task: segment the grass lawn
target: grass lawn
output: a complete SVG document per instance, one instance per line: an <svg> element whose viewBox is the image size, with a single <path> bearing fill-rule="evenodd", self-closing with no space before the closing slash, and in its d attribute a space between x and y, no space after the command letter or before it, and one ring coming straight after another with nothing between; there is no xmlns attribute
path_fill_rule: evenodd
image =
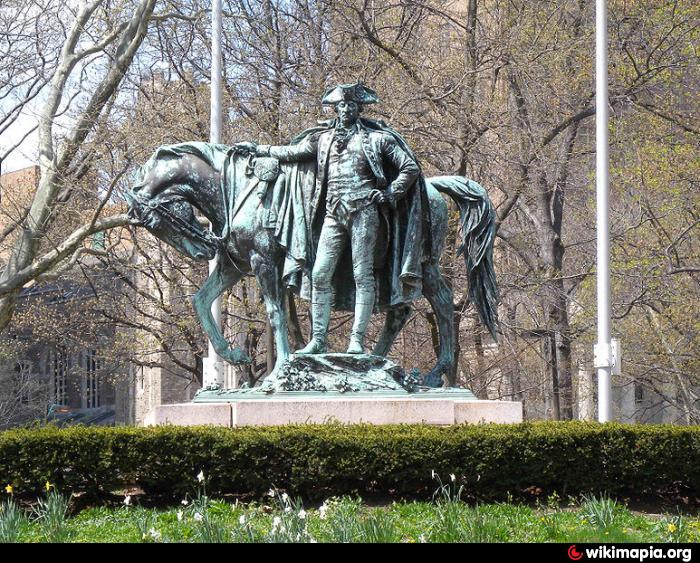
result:
<svg viewBox="0 0 700 563"><path fill-rule="evenodd" d="M69 502L65 496L52 491L28 513L11 501L3 503L0 512L0 541L31 542L386 542L569 542L573 543L634 542L651 543L700 541L700 518L677 514L654 515L634 513L623 505L605 497L585 499L573 506L561 507L557 499L550 499L549 505L532 506L504 503L472 506L459 501L460 491L454 487L442 486L434 502L398 502L383 506L369 507L357 498L330 499L321 506L303 507L301 502L275 490L263 502L237 505L209 499L202 492L176 508L156 510L132 505L130 497L123 506L89 508L69 518Z"/></svg>

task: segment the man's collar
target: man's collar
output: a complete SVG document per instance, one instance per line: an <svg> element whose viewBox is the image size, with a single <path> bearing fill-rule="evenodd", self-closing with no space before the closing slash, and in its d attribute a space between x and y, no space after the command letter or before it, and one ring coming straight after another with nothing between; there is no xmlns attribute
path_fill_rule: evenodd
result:
<svg viewBox="0 0 700 563"><path fill-rule="evenodd" d="M347 128L343 126L342 125L339 121L336 121L335 127L336 131L337 129L341 129L347 131L358 132L360 129L360 123L359 118L354 124Z"/></svg>
<svg viewBox="0 0 700 563"><path fill-rule="evenodd" d="M338 122L337 118L326 120L318 120L316 124L320 127L328 129L334 129ZM358 129L363 130L367 129L366 118L359 117L356 123ZM370 120L370 123L378 123L384 126L384 123L379 121L374 121L374 122Z"/></svg>

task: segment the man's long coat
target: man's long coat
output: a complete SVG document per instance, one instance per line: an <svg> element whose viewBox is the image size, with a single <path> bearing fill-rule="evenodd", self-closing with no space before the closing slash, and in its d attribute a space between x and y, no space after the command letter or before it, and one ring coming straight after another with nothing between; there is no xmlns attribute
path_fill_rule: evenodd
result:
<svg viewBox="0 0 700 563"><path fill-rule="evenodd" d="M381 228L375 260L375 275L377 283L377 309L385 309L413 301L422 295L422 267L430 253L429 209L425 188L425 182L415 157L399 134L377 121L362 119L358 121L363 140L363 148L377 181L377 189L388 190L392 204L380 205ZM272 147L271 155L287 162L282 167L286 181L285 195L279 212L276 233L287 252L283 275L286 283L306 298L310 297L310 278L325 211L327 166L335 123L331 121L303 132L287 147ZM355 289L349 243L334 275L333 284L334 294L333 305L335 309L354 310ZM402 159L409 159L419 174L403 175L398 170L410 168L402 165Z"/></svg>

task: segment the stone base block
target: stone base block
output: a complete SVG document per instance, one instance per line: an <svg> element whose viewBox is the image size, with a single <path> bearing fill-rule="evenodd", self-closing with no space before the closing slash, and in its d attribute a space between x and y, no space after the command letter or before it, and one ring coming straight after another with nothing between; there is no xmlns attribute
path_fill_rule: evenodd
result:
<svg viewBox="0 0 700 563"><path fill-rule="evenodd" d="M454 424L475 424L492 422L497 423L518 423L523 422L523 408L521 402L505 401L473 400L474 401L455 402L454 407L454 413L455 417Z"/></svg>
<svg viewBox="0 0 700 563"><path fill-rule="evenodd" d="M346 424L368 423L373 424L419 424L440 425L490 423L520 423L523 419L521 402L449 399L445 397L435 398L396 397L378 398L355 397L331 398L286 398L241 400L224 403L195 403L163 405L152 410L146 418L144 425L170 424L182 426L197 425L211 425L232 427L249 426L267 426L293 424L315 424L331 422Z"/></svg>
<svg viewBox="0 0 700 563"><path fill-rule="evenodd" d="M230 404L222 403L181 403L156 406L147 414L144 420L144 426L150 426L166 424L180 426L209 425L231 427L232 421Z"/></svg>

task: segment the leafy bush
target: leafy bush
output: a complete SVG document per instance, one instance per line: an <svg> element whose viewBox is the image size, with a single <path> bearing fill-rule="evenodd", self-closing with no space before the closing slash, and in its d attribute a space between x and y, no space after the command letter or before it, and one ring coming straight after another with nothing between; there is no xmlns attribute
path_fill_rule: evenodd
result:
<svg viewBox="0 0 700 563"><path fill-rule="evenodd" d="M489 500L551 494L570 495L607 493L613 496L639 496L678 493L697 496L700 483L700 429L696 427L629 425L573 422L439 427L422 426L320 425L226 429L211 427L102 428L92 427L21 429L0 432L0 484L12 484L18 494L35 494L47 479L63 491L97 494L135 485L150 494L162 494L178 498L197 487L197 475L204 470L209 493L215 496L228 493L261 496L273 486L316 500L345 494L378 494L430 498L434 489L433 470L443 475L455 474L466 496Z"/></svg>

